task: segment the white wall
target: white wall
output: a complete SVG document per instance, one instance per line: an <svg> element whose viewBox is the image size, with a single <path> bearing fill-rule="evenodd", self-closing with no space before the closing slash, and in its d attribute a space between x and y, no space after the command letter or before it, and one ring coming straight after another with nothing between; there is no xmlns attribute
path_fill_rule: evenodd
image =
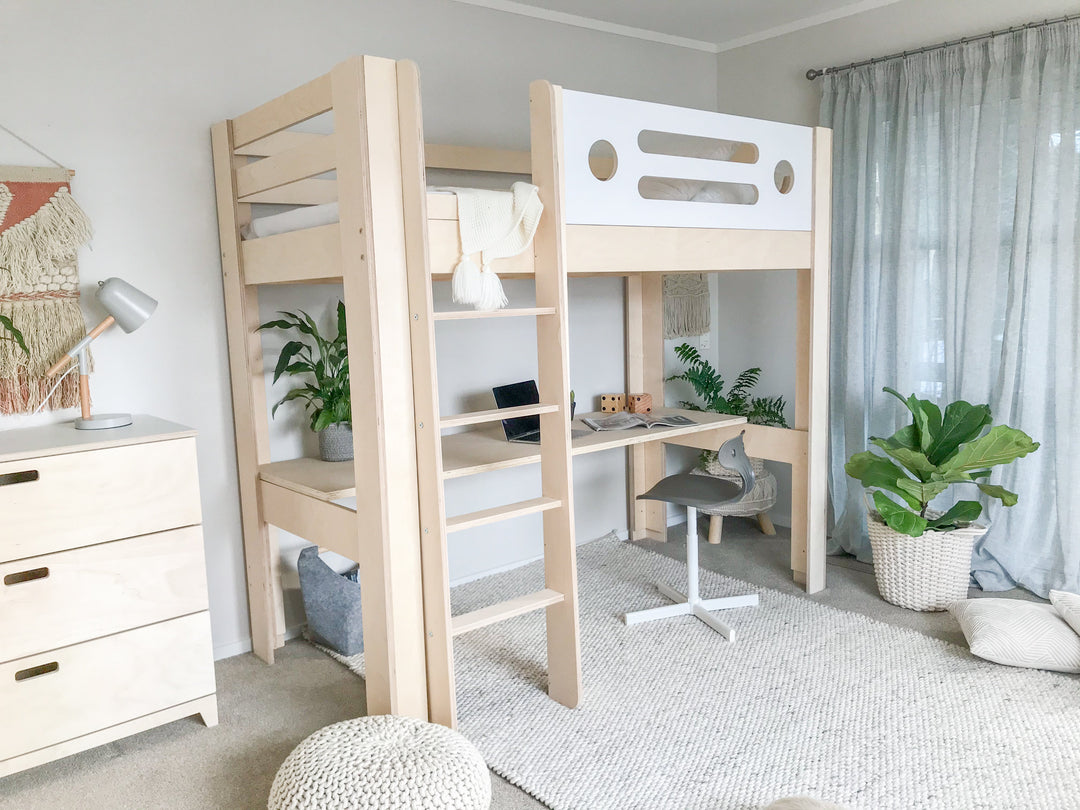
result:
<svg viewBox="0 0 1080 810"><path fill-rule="evenodd" d="M817 125L822 80L809 81L804 77L808 68L824 68L925 46L1077 11L1075 4L1061 0L1033 0L1019 5L1011 0L906 0L718 55L717 108L723 112L807 125ZM795 293L794 273L731 273L720 278L718 299L719 367L727 376L754 365L764 368L758 394L784 394L792 405L794 397ZM787 465L770 465L778 479L779 496L773 519L784 526L790 523L790 473ZM746 312L754 312L752 332L745 332Z"/></svg>
<svg viewBox="0 0 1080 810"><path fill-rule="evenodd" d="M711 109L717 96L715 61L711 55L513 16L441 0L368 1L188 0L183 3L39 0L0 0L0 81L4 89L0 121L78 171L72 190L95 224L94 245L80 257L87 320L101 317L88 295L95 280L118 274L161 300L156 316L136 335L109 332L97 344L98 367L92 383L96 409L153 413L199 429L200 470L214 640L219 656L247 650L249 643L217 235L209 144L209 126L307 81L350 55L361 53L415 59L420 65L428 140L525 149L528 144L528 81L543 77L571 88ZM571 380L583 409L598 392L623 389L622 281L583 279L571 281ZM498 384L533 375L526 324L507 324L497 341L472 324L441 324L440 393L446 410L459 407ZM585 540L626 524L624 452L612 451L582 459L575 465L578 537ZM452 538L451 574L458 579L536 556L542 551L537 522L526 519ZM535 469L454 482L447 490L451 512L522 496L520 487L535 485ZM276 289L262 295L262 312L302 305L320 313L340 291L333 288ZM298 415L283 412L273 424L273 452L278 459L314 449ZM0 133L0 163L40 163L39 159ZM27 418L0 419L0 429L30 424Z"/></svg>

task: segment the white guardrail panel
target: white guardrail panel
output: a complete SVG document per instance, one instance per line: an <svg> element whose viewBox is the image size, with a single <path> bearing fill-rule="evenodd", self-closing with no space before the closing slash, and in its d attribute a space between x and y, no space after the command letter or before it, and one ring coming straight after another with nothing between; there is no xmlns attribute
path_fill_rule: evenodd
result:
<svg viewBox="0 0 1080 810"><path fill-rule="evenodd" d="M807 231L811 228L813 130L807 127L575 91L563 90L563 120L567 224L784 230ZM757 162L749 163L645 153L638 145L639 133L649 130L754 144L759 152ZM754 204L647 199L639 194L638 181L646 176L755 185L758 193ZM616 152L616 170L608 180L598 180L589 167L589 152L596 141L608 141ZM788 193L780 193L773 176L779 162L786 161L792 166L794 181Z"/></svg>

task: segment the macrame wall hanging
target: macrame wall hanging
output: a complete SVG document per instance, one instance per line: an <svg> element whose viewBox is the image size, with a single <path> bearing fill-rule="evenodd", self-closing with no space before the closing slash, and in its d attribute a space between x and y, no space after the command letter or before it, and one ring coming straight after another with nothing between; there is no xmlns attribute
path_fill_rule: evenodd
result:
<svg viewBox="0 0 1080 810"><path fill-rule="evenodd" d="M664 276L663 285L664 311L664 336L668 339L699 336L708 333L710 328L710 300L708 278L703 274L669 274Z"/></svg>
<svg viewBox="0 0 1080 810"><path fill-rule="evenodd" d="M69 374L49 397L53 382L44 377L47 368L86 333L79 302L77 251L91 239L90 221L70 195L70 171L63 169L0 166L0 314L7 316L24 337L29 356L12 340L0 340L0 414L32 412L42 406L54 409L78 405L78 377Z"/></svg>

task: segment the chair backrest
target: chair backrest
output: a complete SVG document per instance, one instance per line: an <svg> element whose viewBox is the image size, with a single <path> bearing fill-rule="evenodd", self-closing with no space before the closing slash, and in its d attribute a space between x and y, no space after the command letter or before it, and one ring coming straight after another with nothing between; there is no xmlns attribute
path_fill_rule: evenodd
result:
<svg viewBox="0 0 1080 810"><path fill-rule="evenodd" d="M724 442L719 449L717 461L721 467L737 473L742 481L742 491L739 498L752 490L755 484L755 477L752 465L745 451L742 432L735 437Z"/></svg>

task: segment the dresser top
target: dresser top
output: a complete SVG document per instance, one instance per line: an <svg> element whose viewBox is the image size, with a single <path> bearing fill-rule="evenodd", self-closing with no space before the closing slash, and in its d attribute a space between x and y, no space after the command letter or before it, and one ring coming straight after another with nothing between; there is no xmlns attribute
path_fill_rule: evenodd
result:
<svg viewBox="0 0 1080 810"><path fill-rule="evenodd" d="M96 430L75 430L72 421L67 421L28 428L14 429L0 431L0 462L14 461L33 458L195 436L196 430L152 416L135 414L133 418L133 424L125 427Z"/></svg>

